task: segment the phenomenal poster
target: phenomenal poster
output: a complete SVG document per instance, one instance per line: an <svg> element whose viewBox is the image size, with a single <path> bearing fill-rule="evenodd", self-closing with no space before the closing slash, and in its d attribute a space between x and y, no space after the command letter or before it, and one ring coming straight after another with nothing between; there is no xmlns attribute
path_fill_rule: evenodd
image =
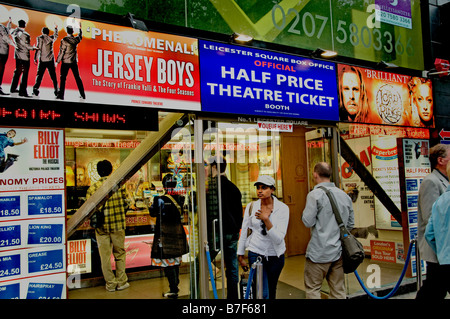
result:
<svg viewBox="0 0 450 319"><path fill-rule="evenodd" d="M308 119L338 121L338 104L336 92L335 67L334 63L278 53L205 41L200 41L200 58L202 108L203 111L278 117L291 117Z"/></svg>
<svg viewBox="0 0 450 319"><path fill-rule="evenodd" d="M66 294L66 251L64 161L64 130L34 129L23 129L8 127L0 127L0 298L65 298Z"/></svg>
<svg viewBox="0 0 450 319"><path fill-rule="evenodd" d="M341 121L363 123L397 125L434 128L434 104L431 80L419 77L415 77L346 65L338 64L339 97L339 115Z"/></svg>
<svg viewBox="0 0 450 319"><path fill-rule="evenodd" d="M193 110L200 110L199 74L198 65L197 40L178 36L142 31L126 27L85 20L76 15L67 17L8 6L0 4L0 30L4 30L0 41L5 41L2 45L9 52L1 85L3 92L13 97L26 97L37 99L52 100L56 98L68 101L86 101L92 103ZM17 65L24 73L15 72ZM13 74L22 75L21 81ZM57 63L56 70L53 62Z"/></svg>

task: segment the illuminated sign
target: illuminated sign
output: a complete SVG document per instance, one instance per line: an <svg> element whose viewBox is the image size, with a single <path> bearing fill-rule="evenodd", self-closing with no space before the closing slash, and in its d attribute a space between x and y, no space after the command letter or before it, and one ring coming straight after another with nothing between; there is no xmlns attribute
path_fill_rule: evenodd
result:
<svg viewBox="0 0 450 319"><path fill-rule="evenodd" d="M155 109L132 107L125 107L87 104L83 103L76 104L57 101L51 103L47 101L32 101L35 103L24 103L21 100L8 98L0 98L0 124L6 125L25 126L88 128L101 129L116 129L158 131L158 113Z"/></svg>
<svg viewBox="0 0 450 319"><path fill-rule="evenodd" d="M434 128L434 105L431 79L398 74L346 65L338 64L339 113L341 121L361 123L396 125Z"/></svg>
<svg viewBox="0 0 450 319"><path fill-rule="evenodd" d="M285 117L336 121L339 120L336 81L335 64L325 61L319 61L302 57L205 41L200 41L202 110L204 111L276 117Z"/></svg>
<svg viewBox="0 0 450 319"><path fill-rule="evenodd" d="M200 92L197 45L196 39L152 32L145 32L128 27L114 25L81 19L74 14L69 17L30 10L0 4L0 11L5 19L0 21L6 27L10 27L11 39L16 36L20 19L26 23L25 30L29 44L28 48L38 45L38 37L44 36L42 30L45 26L50 30L48 37L54 40L53 48L46 55L53 53L54 59L58 64L56 71L58 98L67 101L80 101L80 95L88 103L112 105L122 105L164 109L200 110ZM38 66L43 63L39 59L34 50L24 49L29 55L29 61L37 57L39 64L30 63L27 92L16 85L13 76L16 64L13 56L15 48L10 46L10 57L6 62L2 85L3 92L7 93L12 92L11 97L26 95L30 96L30 100L55 100L55 87L49 76L55 71L38 72ZM66 53L75 51L77 59L75 63ZM120 121L119 118L110 118L103 121ZM42 74L42 83L37 79ZM11 16L11 23L5 18Z"/></svg>

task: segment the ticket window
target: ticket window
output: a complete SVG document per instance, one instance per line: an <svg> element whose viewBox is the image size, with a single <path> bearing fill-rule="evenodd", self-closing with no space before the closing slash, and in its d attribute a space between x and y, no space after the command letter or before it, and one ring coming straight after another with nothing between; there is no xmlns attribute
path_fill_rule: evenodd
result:
<svg viewBox="0 0 450 319"><path fill-rule="evenodd" d="M159 266L152 263L151 252L153 240L162 228L156 225L162 220L150 215L150 208L155 199L163 195L168 195L175 200L179 211L179 220L186 236L186 253L182 255L180 271L180 285L184 289L179 293L194 298L196 294L190 283L197 275L191 265L191 260L197 250L196 231L195 196L196 175L193 171L191 145L190 141L182 140L184 144L180 149L180 139L178 135L174 135L168 142L158 146L158 151L145 163L136 172L124 185L126 189L130 205L126 214L126 230L127 272L140 271L154 271L152 276L160 277L164 281L164 273ZM66 129L66 162L68 217L69 219L85 201L87 189L99 179L96 169L96 164L99 160L108 159L116 170L146 136L148 132L138 131L115 131L83 130ZM81 272L81 278L102 277L94 230L89 219L79 226L69 240L75 243L84 242L78 246L86 247L88 257L83 260L72 258L69 253L68 270ZM185 127L180 128L184 137L191 139L192 123L188 123ZM163 181L169 179L175 183L169 189L164 187ZM163 290L154 297L161 298Z"/></svg>

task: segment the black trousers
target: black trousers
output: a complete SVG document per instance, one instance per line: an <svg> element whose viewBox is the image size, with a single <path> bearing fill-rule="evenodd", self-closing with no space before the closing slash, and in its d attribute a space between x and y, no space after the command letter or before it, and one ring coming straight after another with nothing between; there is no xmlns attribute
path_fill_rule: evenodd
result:
<svg viewBox="0 0 450 319"><path fill-rule="evenodd" d="M445 299L448 291L450 294L450 265L441 265L437 263L427 262L427 274L423 284L416 296L416 299L420 300L424 300L428 299L433 300L440 300Z"/></svg>
<svg viewBox="0 0 450 319"><path fill-rule="evenodd" d="M4 54L0 54L0 88L1 88L4 72L6 63L8 59L8 55Z"/></svg>
<svg viewBox="0 0 450 319"><path fill-rule="evenodd" d="M179 265L174 265L176 266L172 266L164 267L164 272L166 277L167 277L169 284L170 292L176 293L180 292L178 287L179 283Z"/></svg>
<svg viewBox="0 0 450 319"><path fill-rule="evenodd" d="M85 98L85 93L83 83L81 79L77 63L73 63L62 63L61 66L60 83L60 87L58 95L58 97L62 99L64 98L65 86L67 77L69 70L72 70L73 75L75 79L79 92L82 98Z"/></svg>
<svg viewBox="0 0 450 319"><path fill-rule="evenodd" d="M29 76L30 61L20 60L21 59L16 59L16 69L15 69L11 85L10 91L13 92L17 90L17 87L19 83L20 78L21 80L19 90L19 94L27 94L28 74Z"/></svg>
<svg viewBox="0 0 450 319"><path fill-rule="evenodd" d="M58 88L58 86L56 72L56 67L55 69L54 61L48 61L46 62L39 62L37 74L35 84L33 87L35 89L39 89L40 86L45 72L47 69L48 71L51 79L53 83L54 89L56 92Z"/></svg>

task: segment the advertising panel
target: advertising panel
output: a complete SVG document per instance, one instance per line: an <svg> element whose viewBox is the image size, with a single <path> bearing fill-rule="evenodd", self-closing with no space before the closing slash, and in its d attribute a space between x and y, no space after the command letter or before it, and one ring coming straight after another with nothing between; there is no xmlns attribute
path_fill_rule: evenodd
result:
<svg viewBox="0 0 450 319"><path fill-rule="evenodd" d="M403 171L401 175L401 185L404 190L405 196L403 199L403 211L406 212L407 222L405 228L408 234L408 239L410 241L416 238L418 230L418 199L420 186L426 175L430 174L432 170L429 158L429 140L407 139L402 139L400 145L402 153L399 157L400 164L403 168ZM415 276L417 271L417 259L414 250L411 257L411 267L412 275ZM425 264L422 260L422 272L425 272Z"/></svg>
<svg viewBox="0 0 450 319"><path fill-rule="evenodd" d="M278 53L234 46L205 41L200 41L202 110L204 111L277 117L292 117L310 119L338 121L338 105L336 93L335 67L334 63Z"/></svg>
<svg viewBox="0 0 450 319"><path fill-rule="evenodd" d="M64 130L36 129L23 129L8 127L0 127L0 298L65 298L66 292L65 272L66 268L65 190L64 165Z"/></svg>
<svg viewBox="0 0 450 319"><path fill-rule="evenodd" d="M401 204L399 180L398 151L397 153L396 137L388 136L373 136L371 140L372 142L371 154L372 162L372 172L373 176L400 210L401 208ZM398 222L377 197L375 197L375 218L377 229L397 230L401 230L401 226Z"/></svg>
<svg viewBox="0 0 450 319"><path fill-rule="evenodd" d="M11 93L11 97L27 97L46 100L62 99L66 101L85 101L91 103L179 109L186 110L200 110L200 103L197 40L178 36L142 31L126 27L85 20L73 14L69 17L0 5L2 29L10 32L10 36L2 37L8 42L3 46L10 51L4 69L2 88L4 93ZM56 70L53 62L57 63ZM22 78L19 83L20 74Z"/></svg>
<svg viewBox="0 0 450 319"><path fill-rule="evenodd" d="M390 24L410 29L412 29L411 1L407 0L400 1L382 0L375 0L376 15L376 19L379 21Z"/></svg>
<svg viewBox="0 0 450 319"><path fill-rule="evenodd" d="M339 95L339 115L341 121L374 124L382 124L434 128L434 106L431 80L419 77L414 77L382 71L362 68L347 65L339 64L338 69Z"/></svg>
<svg viewBox="0 0 450 319"><path fill-rule="evenodd" d="M127 7L120 8L113 2L109 3L99 0L91 0L88 5L99 10L113 13L119 12L124 15L128 12L133 12L142 19L161 22L229 35L235 33L250 35L257 40L310 50L319 48L333 50L341 56L375 62L384 61L391 62L401 67L424 70L421 10L421 0L416 0L301 0L279 0L275 1L259 0L225 0L221 1L189 0L184 1L185 6L175 6L164 0L150 0L146 1L148 8L160 8L160 10L141 10L141 3L137 1L127 1ZM380 8L381 5L387 3L387 7ZM68 2L59 0L60 4ZM385 18L391 18L384 23Z"/></svg>

